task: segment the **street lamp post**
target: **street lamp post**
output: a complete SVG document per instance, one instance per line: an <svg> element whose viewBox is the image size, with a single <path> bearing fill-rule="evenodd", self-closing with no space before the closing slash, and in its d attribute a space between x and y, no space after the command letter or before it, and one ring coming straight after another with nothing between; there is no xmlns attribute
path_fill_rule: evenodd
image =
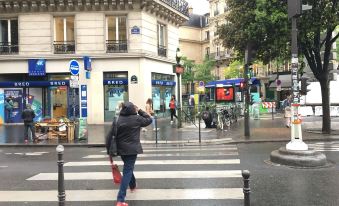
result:
<svg viewBox="0 0 339 206"><path fill-rule="evenodd" d="M184 71L184 69L180 64L180 62L182 55L179 48L177 48L176 55L176 63L174 71L175 74L176 72L177 78L177 96L178 105L177 109L178 113L178 119L177 128L181 128L182 127L181 116L182 112L181 109L181 88L180 73L181 75Z"/></svg>

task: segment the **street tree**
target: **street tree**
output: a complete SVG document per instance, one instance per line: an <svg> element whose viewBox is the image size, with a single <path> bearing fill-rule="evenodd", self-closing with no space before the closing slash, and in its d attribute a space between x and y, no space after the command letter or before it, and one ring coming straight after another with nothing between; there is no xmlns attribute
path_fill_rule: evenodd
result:
<svg viewBox="0 0 339 206"><path fill-rule="evenodd" d="M290 44L291 34L290 32L291 24L287 16L287 1L275 0L226 0L229 7L229 12L226 18L226 24L218 28L218 33L223 42L223 45L228 48L232 48L239 54L239 58L243 58L244 51L246 47L247 41L256 44L257 54L256 58L266 63L270 61L279 59L284 60L291 58L291 52ZM330 133L331 129L329 93L329 74L330 70L329 66L331 49L333 44L339 36L333 33L339 24L339 13L338 0L304 0L301 2L312 6L311 10L304 12L298 20L298 25L299 33L298 42L300 54L306 58L307 62L315 77L320 83L322 93L323 121L322 129L323 133Z"/></svg>
<svg viewBox="0 0 339 206"><path fill-rule="evenodd" d="M243 63L241 61L235 60L237 61L234 61L226 68L224 74L225 72L225 79L238 78L243 77Z"/></svg>
<svg viewBox="0 0 339 206"><path fill-rule="evenodd" d="M215 61L206 56L201 64L196 64L195 74L194 77L196 81L201 81L208 82L214 80L214 75L213 77L212 70L213 70L216 63Z"/></svg>

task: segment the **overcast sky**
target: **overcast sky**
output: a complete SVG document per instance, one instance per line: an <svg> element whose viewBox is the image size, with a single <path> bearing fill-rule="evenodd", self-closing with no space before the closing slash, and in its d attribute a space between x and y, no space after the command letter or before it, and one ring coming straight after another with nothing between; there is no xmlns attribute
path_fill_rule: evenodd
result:
<svg viewBox="0 0 339 206"><path fill-rule="evenodd" d="M204 14L209 12L209 5L208 0L186 0L189 4L192 8L193 6L193 13L196 14Z"/></svg>

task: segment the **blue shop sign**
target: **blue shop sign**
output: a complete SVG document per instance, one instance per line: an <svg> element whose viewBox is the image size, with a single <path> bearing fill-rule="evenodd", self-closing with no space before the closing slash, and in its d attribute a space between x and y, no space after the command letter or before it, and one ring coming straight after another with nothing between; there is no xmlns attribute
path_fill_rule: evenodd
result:
<svg viewBox="0 0 339 206"><path fill-rule="evenodd" d="M131 29L131 34L140 34L140 28L137 26L133 26Z"/></svg>
<svg viewBox="0 0 339 206"><path fill-rule="evenodd" d="M57 86L68 86L69 84L69 80L55 80L53 81L20 81L4 82L0 82L0 87L5 88L13 88L18 87L16 88L29 87L40 87Z"/></svg>
<svg viewBox="0 0 339 206"><path fill-rule="evenodd" d="M128 79L113 79L109 80L103 80L103 84L106 85L128 85Z"/></svg>
<svg viewBox="0 0 339 206"><path fill-rule="evenodd" d="M45 76L46 74L46 60L44 59L29 59L28 62L28 70L29 76Z"/></svg>
<svg viewBox="0 0 339 206"><path fill-rule="evenodd" d="M173 81L161 80L152 80L152 85L156 85L167 86L175 86L176 84L177 83Z"/></svg>

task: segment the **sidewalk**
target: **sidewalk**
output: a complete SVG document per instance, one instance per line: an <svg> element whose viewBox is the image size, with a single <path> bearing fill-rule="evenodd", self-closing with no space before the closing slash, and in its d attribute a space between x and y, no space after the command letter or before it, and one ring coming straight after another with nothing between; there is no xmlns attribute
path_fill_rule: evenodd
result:
<svg viewBox="0 0 339 206"><path fill-rule="evenodd" d="M251 142L289 141L291 129L284 126L284 119L281 114L275 114L273 121L270 113L266 115L262 115L260 120L250 120L250 138L244 138L244 121L241 119L235 123L226 131L222 131L211 128L206 128L202 120L201 122L201 142L205 144ZM170 124L170 119L158 119L158 125L159 129L157 133L149 126L146 132L141 132L141 139L144 144L156 144L156 139L159 144L167 143L168 144L199 144L199 131L198 124L194 125L191 123L183 123L183 128L177 129L176 127L176 123ZM33 146L54 146L58 144L57 140L45 140L35 143L24 144L23 135L24 125L6 125L4 126L0 126L0 146L16 146L20 145ZM305 141L312 140L329 141L327 140L339 140L339 121L332 122L332 129L336 131L331 135L327 135L319 134L321 125L321 119L305 118L302 126L303 130L303 138ZM104 142L105 134L107 134L111 124L107 124L103 125L88 125L88 139L83 141L76 140L68 143L66 139L60 142L65 145L82 146L103 146ZM319 132L309 132L310 129L315 130Z"/></svg>

